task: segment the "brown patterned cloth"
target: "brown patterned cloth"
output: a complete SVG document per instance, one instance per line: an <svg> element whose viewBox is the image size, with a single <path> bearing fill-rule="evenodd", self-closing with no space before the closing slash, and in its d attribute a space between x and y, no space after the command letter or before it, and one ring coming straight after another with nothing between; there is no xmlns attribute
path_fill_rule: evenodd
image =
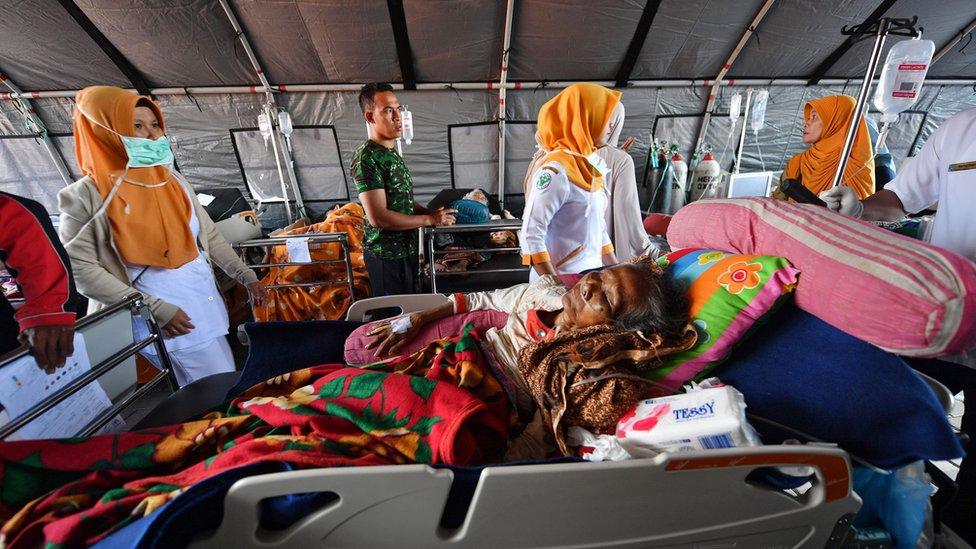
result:
<svg viewBox="0 0 976 549"><path fill-rule="evenodd" d="M550 340L530 344L520 351L518 367L541 414L547 430L551 431L560 452L569 456L564 434L570 426L579 426L594 433L613 428L620 416L642 399L663 395L663 390L640 376L642 372L662 364L665 356L691 348L697 341L697 332L689 323L680 335L667 338L659 334L645 335L635 331L626 331L611 325L601 325L563 333Z"/></svg>

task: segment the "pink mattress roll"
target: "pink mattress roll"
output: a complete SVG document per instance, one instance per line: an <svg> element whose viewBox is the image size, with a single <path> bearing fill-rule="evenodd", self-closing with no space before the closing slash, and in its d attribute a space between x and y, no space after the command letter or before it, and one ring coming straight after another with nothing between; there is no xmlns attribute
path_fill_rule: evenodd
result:
<svg viewBox="0 0 976 549"><path fill-rule="evenodd" d="M819 206L794 204L772 199L705 200L683 207L671 221L667 236L671 248L703 247L749 254L785 256L801 272L794 297L798 306L840 329L890 352L907 356L932 357L956 354L976 347L976 264L950 251L881 229L872 224L839 215Z"/></svg>

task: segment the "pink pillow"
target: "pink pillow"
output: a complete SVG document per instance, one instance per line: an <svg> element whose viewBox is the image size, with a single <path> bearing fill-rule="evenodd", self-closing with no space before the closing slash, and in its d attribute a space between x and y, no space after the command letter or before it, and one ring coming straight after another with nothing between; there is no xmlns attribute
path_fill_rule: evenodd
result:
<svg viewBox="0 0 976 549"><path fill-rule="evenodd" d="M405 346L400 354L409 354L421 349L433 341L447 337L458 335L466 324L473 323L480 334L492 327L503 327L509 315L503 312L491 310L469 312L451 316L429 324L425 326L416 339ZM378 361L372 349L366 349L365 345L374 338L366 335L378 321L365 324L355 329L346 340L344 348L344 357L347 364L352 365L360 365Z"/></svg>
<svg viewBox="0 0 976 549"><path fill-rule="evenodd" d="M976 347L976 264L952 252L878 228L872 224L842 216L818 206L793 204L770 198L695 201L679 210L670 224L667 237L672 248L702 247L785 257L801 272L795 295L797 305L843 331L893 353L910 356L931 357L955 354Z"/></svg>

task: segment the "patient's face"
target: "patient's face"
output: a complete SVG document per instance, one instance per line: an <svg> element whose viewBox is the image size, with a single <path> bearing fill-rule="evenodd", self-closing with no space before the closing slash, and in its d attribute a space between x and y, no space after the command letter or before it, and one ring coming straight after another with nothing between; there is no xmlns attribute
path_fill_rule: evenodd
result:
<svg viewBox="0 0 976 549"><path fill-rule="evenodd" d="M634 310L648 292L655 291L642 268L634 265L619 265L602 271L588 273L568 292L563 297L564 311L572 328L582 328L607 323Z"/></svg>

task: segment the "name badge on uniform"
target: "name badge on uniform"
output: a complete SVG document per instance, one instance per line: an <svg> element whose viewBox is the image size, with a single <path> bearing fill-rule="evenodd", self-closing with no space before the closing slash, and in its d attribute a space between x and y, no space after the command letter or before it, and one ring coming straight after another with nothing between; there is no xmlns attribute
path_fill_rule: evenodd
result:
<svg viewBox="0 0 976 549"><path fill-rule="evenodd" d="M976 169L976 161L968 161L970 162L965 162L953 164L949 165L948 171L951 172L967 171Z"/></svg>

